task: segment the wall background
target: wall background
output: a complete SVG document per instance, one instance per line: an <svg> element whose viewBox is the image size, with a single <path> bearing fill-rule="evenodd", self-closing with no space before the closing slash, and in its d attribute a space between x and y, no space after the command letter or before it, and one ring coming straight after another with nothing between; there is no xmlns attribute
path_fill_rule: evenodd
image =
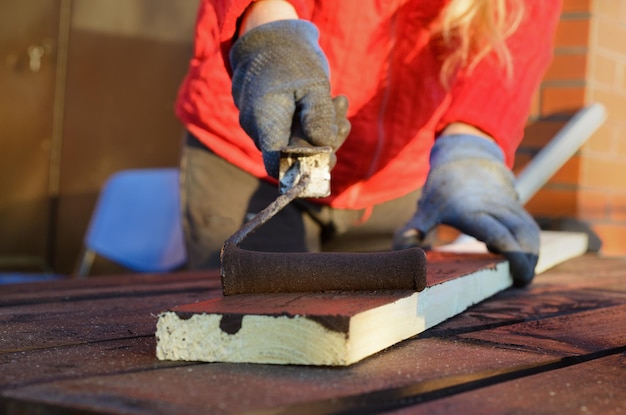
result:
<svg viewBox="0 0 626 415"><path fill-rule="evenodd" d="M172 113L177 89L186 69L192 49L192 33L198 0L4 0L0 17L0 166L0 269L37 270L50 268L62 274L73 270L100 187L111 173L128 168L177 166L182 128Z"/></svg>
<svg viewBox="0 0 626 415"><path fill-rule="evenodd" d="M601 254L608 256L626 256L626 141L624 137L626 130L626 41L626 2L615 0L564 0L561 20L556 33L554 59L535 98L524 141L518 152L517 169L521 168L563 125L577 110L593 102L603 103L607 111L608 119L580 150L526 206L535 217L547 219L557 229L565 222L586 225L602 240Z"/></svg>
<svg viewBox="0 0 626 415"><path fill-rule="evenodd" d="M0 203L0 270L53 270L59 273L72 273L100 187L112 173L128 168L176 166L182 130L173 113L174 98L191 54L193 26L198 0L4 0L0 17ZM608 121L526 206L545 227L559 229L588 229L602 240L601 255L626 256L626 151L626 67L626 2L619 0L564 0L563 12L556 36L554 61L535 96L526 135L518 154L515 170L519 171L577 110L594 101L606 105Z"/></svg>

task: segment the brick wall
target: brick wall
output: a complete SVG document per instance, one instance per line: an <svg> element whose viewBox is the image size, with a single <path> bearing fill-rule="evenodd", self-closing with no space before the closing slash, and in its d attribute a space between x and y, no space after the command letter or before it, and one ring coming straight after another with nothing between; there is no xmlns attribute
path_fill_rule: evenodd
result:
<svg viewBox="0 0 626 415"><path fill-rule="evenodd" d="M601 255L610 256L626 256L626 55L626 0L563 0L563 11L555 38L554 59L535 97L524 140L518 152L515 171L522 169L531 157L545 145L576 111L593 102L603 103L607 111L608 119L575 156L567 162L527 205L528 210L543 223L558 223L561 219L587 224L602 241Z"/></svg>

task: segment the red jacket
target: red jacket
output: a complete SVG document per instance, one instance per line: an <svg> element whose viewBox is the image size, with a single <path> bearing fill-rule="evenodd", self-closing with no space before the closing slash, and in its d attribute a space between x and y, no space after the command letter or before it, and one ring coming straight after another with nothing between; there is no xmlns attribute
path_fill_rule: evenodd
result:
<svg viewBox="0 0 626 415"><path fill-rule="evenodd" d="M513 77L508 77L493 55L484 59L469 73L461 71L446 90L440 83L441 52L430 38L430 32L447 0L408 0L386 1L362 0L292 0L299 16L316 24L320 31L320 43L330 63L332 95L345 94L350 102L348 116L352 124L351 134L337 153L338 162L332 173L332 195L321 202L340 208L361 209L402 196L422 186L429 168L428 156L435 137L447 124L457 121L468 123L486 132L493 137L505 153L507 164L512 165L515 151L521 140L533 95L552 57L552 38L560 13L560 0L525 0L525 18L507 43L513 58ZM176 109L177 115L189 131L221 157L260 178L267 178L260 153L238 124L238 113L231 96L231 81L225 65L238 18L252 0L202 0L196 25L194 54L186 77L180 89Z"/></svg>

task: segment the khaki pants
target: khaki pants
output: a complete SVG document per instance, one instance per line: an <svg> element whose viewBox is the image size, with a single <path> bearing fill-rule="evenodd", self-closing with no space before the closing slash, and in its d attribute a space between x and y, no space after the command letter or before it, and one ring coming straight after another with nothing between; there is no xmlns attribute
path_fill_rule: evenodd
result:
<svg viewBox="0 0 626 415"><path fill-rule="evenodd" d="M225 240L240 228L243 223L271 203L279 194L276 186L258 179L218 157L188 133L183 148L180 166L181 178L181 201L185 237L190 269L220 268L219 253ZM244 240L241 247L246 249L269 252L371 251L390 250L394 232L411 218L415 211L420 191L415 191L401 198L375 206L371 211L335 209L313 203L306 200L297 200L288 205L273 218Z"/></svg>

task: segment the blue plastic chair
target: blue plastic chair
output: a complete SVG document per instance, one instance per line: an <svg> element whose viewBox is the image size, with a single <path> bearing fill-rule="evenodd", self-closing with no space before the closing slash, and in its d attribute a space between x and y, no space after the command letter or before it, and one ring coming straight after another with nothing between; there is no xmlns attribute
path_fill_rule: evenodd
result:
<svg viewBox="0 0 626 415"><path fill-rule="evenodd" d="M187 261L182 228L179 199L179 174L177 168L155 168L126 170L116 173L109 178L101 191L84 240L84 248L77 266L76 276L84 276L88 274L96 254L136 272L155 273L170 271L180 267Z"/></svg>

